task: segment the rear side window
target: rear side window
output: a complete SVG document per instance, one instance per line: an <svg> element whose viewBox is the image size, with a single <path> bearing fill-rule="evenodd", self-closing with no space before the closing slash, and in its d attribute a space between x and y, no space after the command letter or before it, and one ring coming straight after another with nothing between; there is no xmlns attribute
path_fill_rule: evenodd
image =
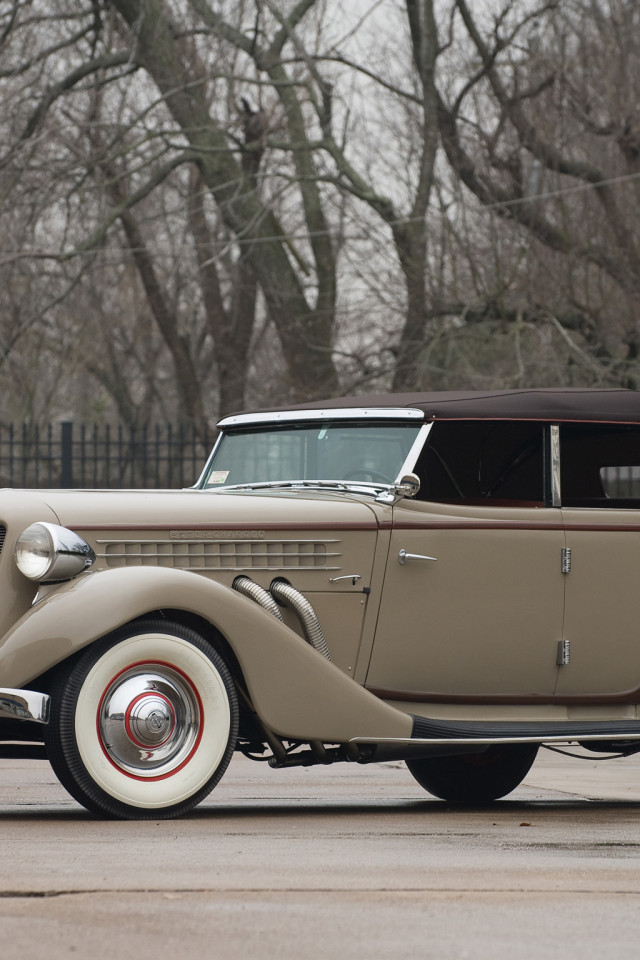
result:
<svg viewBox="0 0 640 960"><path fill-rule="evenodd" d="M560 429L561 475L562 503L567 506L586 506L619 508L640 506L640 425L600 424L563 424Z"/></svg>
<svg viewBox="0 0 640 960"><path fill-rule="evenodd" d="M640 500L640 456L637 456L638 464L634 465L610 465L601 467L600 474L604 492L607 498Z"/></svg>

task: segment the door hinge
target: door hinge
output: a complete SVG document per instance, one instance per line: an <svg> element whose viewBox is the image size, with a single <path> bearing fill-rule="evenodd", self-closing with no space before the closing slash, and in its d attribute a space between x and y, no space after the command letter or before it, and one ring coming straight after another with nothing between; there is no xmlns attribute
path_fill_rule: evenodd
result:
<svg viewBox="0 0 640 960"><path fill-rule="evenodd" d="M571 548L567 547L561 548L561 570L563 574L568 574L571 570Z"/></svg>
<svg viewBox="0 0 640 960"><path fill-rule="evenodd" d="M566 639L558 642L557 647L557 652L556 663L558 666L567 665L570 660L570 641Z"/></svg>

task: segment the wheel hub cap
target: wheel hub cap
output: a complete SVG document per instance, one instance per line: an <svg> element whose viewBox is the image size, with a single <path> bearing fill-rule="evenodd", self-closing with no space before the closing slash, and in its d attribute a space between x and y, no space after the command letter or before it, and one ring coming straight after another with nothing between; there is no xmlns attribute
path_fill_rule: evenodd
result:
<svg viewBox="0 0 640 960"><path fill-rule="evenodd" d="M155 748L165 743L174 730L176 721L173 706L167 698L157 693L141 694L129 706L125 715L125 729L132 742L147 748Z"/></svg>
<svg viewBox="0 0 640 960"><path fill-rule="evenodd" d="M155 778L170 776L188 760L197 742L202 720L199 698L188 678L170 665L145 663L136 665L114 678L104 692L98 711L97 724L101 745L110 762L128 775L138 778Z"/></svg>

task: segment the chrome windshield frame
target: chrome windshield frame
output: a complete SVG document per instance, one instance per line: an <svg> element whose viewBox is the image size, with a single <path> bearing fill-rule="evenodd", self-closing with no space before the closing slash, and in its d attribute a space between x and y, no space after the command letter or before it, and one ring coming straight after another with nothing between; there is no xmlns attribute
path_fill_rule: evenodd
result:
<svg viewBox="0 0 640 960"><path fill-rule="evenodd" d="M258 424L334 420L390 419L403 420L424 420L424 412L418 409L409 407L399 407L395 408L345 408L246 413L223 418L216 426L223 428Z"/></svg>

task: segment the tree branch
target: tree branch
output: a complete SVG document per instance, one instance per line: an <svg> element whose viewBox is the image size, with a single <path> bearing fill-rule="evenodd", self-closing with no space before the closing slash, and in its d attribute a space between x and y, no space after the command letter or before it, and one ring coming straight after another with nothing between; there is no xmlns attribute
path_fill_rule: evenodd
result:
<svg viewBox="0 0 640 960"><path fill-rule="evenodd" d="M29 139L41 124L53 103L61 96L70 90L83 79L101 70L130 63L130 51L120 51L113 54L105 55L82 64L56 84L48 88L40 103L27 122L20 137L22 141Z"/></svg>

